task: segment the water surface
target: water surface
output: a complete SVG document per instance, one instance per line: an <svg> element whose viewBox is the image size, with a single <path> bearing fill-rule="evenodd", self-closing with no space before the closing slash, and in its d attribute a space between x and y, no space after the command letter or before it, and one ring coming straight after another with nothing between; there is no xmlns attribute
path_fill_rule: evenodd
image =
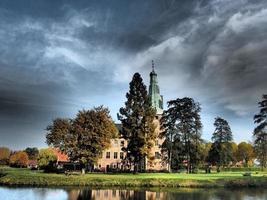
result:
<svg viewBox="0 0 267 200"><path fill-rule="evenodd" d="M196 200L267 200L267 191L263 189L243 189L239 190L219 189L145 189L101 189L79 188L20 188L0 187L0 200L68 200L129 200Z"/></svg>

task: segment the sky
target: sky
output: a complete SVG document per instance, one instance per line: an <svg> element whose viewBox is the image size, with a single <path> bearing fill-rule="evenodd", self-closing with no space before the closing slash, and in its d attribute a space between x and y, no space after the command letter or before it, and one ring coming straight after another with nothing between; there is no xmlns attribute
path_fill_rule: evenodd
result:
<svg viewBox="0 0 267 200"><path fill-rule="evenodd" d="M139 71L148 87L152 60L154 60L161 93L164 97L164 108L167 101L188 96L193 98L201 104L202 109L201 114L203 125L202 137L209 141L214 130L214 119L218 116L225 118L230 124L235 142L252 141L252 133L254 128L253 117L259 110L257 105L267 88L267 0L261 0L145 0L81 0L77 1L57 0L36 0L20 1L0 0L0 146L6 146L15 150L31 147L46 147L45 138L45 129L56 117L74 118L78 110L89 109L101 105L107 106L110 110L112 118L117 122L118 109L123 106L126 99L125 95L129 88L129 83L134 73Z"/></svg>

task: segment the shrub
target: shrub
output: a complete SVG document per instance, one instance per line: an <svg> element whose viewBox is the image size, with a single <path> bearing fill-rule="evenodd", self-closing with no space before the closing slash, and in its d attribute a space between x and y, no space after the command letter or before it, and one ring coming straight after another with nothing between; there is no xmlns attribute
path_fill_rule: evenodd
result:
<svg viewBox="0 0 267 200"><path fill-rule="evenodd" d="M40 169L44 169L47 172L54 171L57 160L57 156L55 154L52 149L41 149L39 152L38 159L37 157L38 166Z"/></svg>
<svg viewBox="0 0 267 200"><path fill-rule="evenodd" d="M231 168L222 168L222 171L227 172L248 172L246 171L254 172L261 171L261 169L256 167L247 167L249 168L241 167L233 167Z"/></svg>
<svg viewBox="0 0 267 200"><path fill-rule="evenodd" d="M11 154L9 162L10 166L15 167L27 167L28 165L29 158L28 157L27 153L26 153L22 151L17 151L19 152L15 152L12 156Z"/></svg>

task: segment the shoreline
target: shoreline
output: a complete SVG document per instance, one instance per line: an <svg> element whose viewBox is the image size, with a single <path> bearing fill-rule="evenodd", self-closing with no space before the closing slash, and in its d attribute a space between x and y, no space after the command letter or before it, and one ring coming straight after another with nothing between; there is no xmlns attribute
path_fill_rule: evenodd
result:
<svg viewBox="0 0 267 200"><path fill-rule="evenodd" d="M141 173L137 175L129 174L94 174L96 173L81 175L73 175L67 176L62 174L44 173L41 171L32 171L28 169L18 169L9 168L1 170L3 174L0 178L0 185L3 186L30 187L56 187L60 186L94 187L116 187L125 188L129 187L150 188L227 188L267 188L267 172L253 174L249 177L244 177L241 172L232 172L205 174L201 174L157 173Z"/></svg>

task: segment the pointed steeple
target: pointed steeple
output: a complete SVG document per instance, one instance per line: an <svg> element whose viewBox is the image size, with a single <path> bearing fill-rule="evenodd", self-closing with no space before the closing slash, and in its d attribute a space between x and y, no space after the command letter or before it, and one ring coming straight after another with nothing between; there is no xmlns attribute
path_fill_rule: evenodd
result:
<svg viewBox="0 0 267 200"><path fill-rule="evenodd" d="M153 59L152 62L152 70L150 74L150 78L149 93L152 107L156 109L156 113L159 115L163 113L163 97L164 96L160 95L160 92L158 84L157 75L155 71L155 67Z"/></svg>

